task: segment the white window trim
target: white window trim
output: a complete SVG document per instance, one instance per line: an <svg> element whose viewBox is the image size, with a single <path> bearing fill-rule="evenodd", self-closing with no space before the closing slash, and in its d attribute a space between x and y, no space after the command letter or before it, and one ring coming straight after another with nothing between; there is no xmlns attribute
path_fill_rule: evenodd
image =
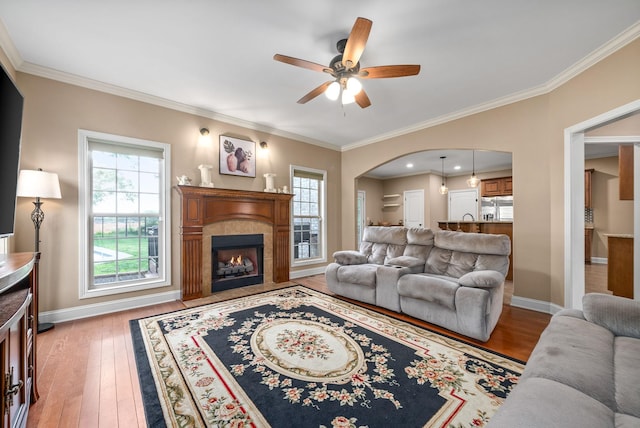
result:
<svg viewBox="0 0 640 428"><path fill-rule="evenodd" d="M79 236L79 298L84 299L169 286L171 285L171 208L170 199L171 183L170 179L171 163L171 148L169 144L79 129L78 134L79 168L78 174ZM110 141L160 149L164 150L164 167L161 172L164 185L164 193L160 193L161 201L161 210L159 223L163 229L164 235L163 245L158 248L160 259L165 261L159 265L162 272L157 281L151 281L138 284L134 283L117 285L102 289L90 289L89 277L90 249L88 243L89 233L87 197L86 184L90 182L89 170L90 164L88 157L90 140Z"/></svg>
<svg viewBox="0 0 640 428"><path fill-rule="evenodd" d="M321 232L322 246L321 256L311 259L306 259L302 261L296 260L294 256L294 227L291 227L290 237L291 253L291 267L303 266L326 263L327 259L327 229L326 225L327 209L326 203L327 195L327 171L295 165L290 165L290 184L289 188L293 191L293 179L295 170L304 171L317 174L322 175L323 179L322 185L323 187L320 197L321 211L321 220L320 218L322 233ZM293 220L294 216L293 209L291 209L291 215L290 224L293 225Z"/></svg>

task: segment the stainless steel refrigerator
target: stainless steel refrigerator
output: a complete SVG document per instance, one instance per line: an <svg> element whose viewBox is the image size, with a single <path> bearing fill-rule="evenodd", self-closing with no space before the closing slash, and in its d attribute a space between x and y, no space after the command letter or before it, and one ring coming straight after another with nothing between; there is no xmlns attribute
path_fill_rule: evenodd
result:
<svg viewBox="0 0 640 428"><path fill-rule="evenodd" d="M482 220L491 221L513 221L513 196L499 196L495 197L481 197L481 208Z"/></svg>

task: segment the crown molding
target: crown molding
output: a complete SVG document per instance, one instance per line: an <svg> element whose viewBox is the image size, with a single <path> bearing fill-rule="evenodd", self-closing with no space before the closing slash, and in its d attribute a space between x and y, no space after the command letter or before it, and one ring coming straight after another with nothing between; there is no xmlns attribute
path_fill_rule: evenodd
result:
<svg viewBox="0 0 640 428"><path fill-rule="evenodd" d="M404 128L400 129L349 145L343 146L341 150L343 152L414 132L429 128L469 116L549 93L556 89L602 60L640 37L640 20L603 45L544 84L484 103L464 109Z"/></svg>
<svg viewBox="0 0 640 428"><path fill-rule="evenodd" d="M4 51L8 58L13 68L16 70L23 64L23 60L20 54L16 48L4 24L0 18L0 48Z"/></svg>
<svg viewBox="0 0 640 428"><path fill-rule="evenodd" d="M285 132L268 126L224 115L208 110L142 92L129 89L99 81L26 62L22 62L22 64L17 70L21 72L73 85L134 100L174 110L207 118L245 128L315 145L334 150L338 150L337 146L292 133Z"/></svg>

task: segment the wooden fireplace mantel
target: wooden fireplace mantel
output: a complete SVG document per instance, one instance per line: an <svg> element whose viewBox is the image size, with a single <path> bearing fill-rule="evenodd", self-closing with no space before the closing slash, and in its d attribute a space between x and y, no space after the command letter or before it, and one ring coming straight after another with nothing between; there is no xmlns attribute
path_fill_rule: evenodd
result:
<svg viewBox="0 0 640 428"><path fill-rule="evenodd" d="M273 228L273 280L277 283L289 281L290 259L290 202L293 194L274 193L177 185L176 188L181 196L181 292L183 301L202 297L203 271L203 227L212 223L228 220L252 220L271 224Z"/></svg>

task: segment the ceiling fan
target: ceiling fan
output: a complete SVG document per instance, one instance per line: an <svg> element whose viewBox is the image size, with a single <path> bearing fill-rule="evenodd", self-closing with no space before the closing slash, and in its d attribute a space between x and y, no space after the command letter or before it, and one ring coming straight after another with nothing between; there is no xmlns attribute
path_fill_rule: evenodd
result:
<svg viewBox="0 0 640 428"><path fill-rule="evenodd" d="M392 65L361 68L359 61L365 47L372 25L372 21L358 16L347 39L340 40L337 44L338 55L333 58L328 67L320 64L280 54L274 54L274 60L300 67L330 74L334 80L328 81L313 89L296 102L303 104L323 93L330 99L335 100L340 96L343 104L347 104L355 101L362 109L372 105L358 78L367 79L400 77L416 75L420 72L420 65Z"/></svg>

